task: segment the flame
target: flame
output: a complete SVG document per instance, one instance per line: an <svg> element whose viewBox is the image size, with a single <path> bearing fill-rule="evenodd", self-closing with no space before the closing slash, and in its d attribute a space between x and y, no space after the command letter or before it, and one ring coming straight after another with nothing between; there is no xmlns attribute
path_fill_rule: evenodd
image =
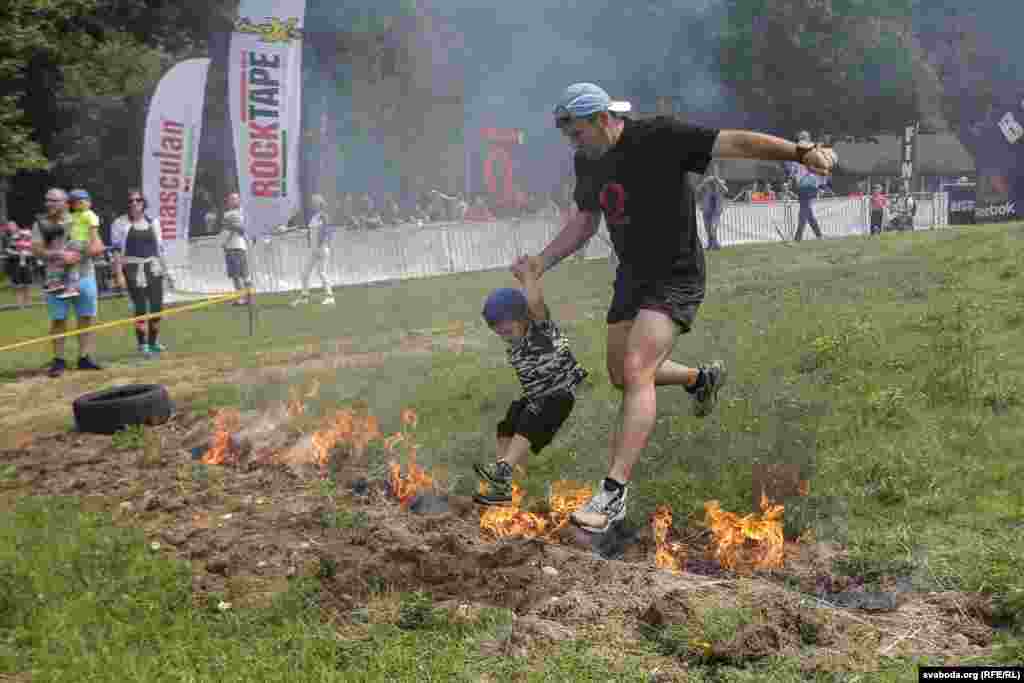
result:
<svg viewBox="0 0 1024 683"><path fill-rule="evenodd" d="M323 476L327 476L331 451L340 443L352 446L355 456L359 457L370 441L381 437L377 418L371 415L358 414L350 410L340 410L327 419L324 426L312 435L312 447Z"/></svg>
<svg viewBox="0 0 1024 683"><path fill-rule="evenodd" d="M584 504L593 495L590 488L571 481L558 481L550 485L548 499L550 511L546 514L528 512L520 509L525 494L517 484L513 483L512 501L509 506L490 507L481 512L480 527L483 532L496 539L518 537L531 538L544 537L548 540L554 540L553 535L568 524L571 513ZM481 482L479 489L481 493L486 493L488 487L486 483Z"/></svg>
<svg viewBox="0 0 1024 683"><path fill-rule="evenodd" d="M667 570L677 573L681 572L685 558L685 550L679 542L668 542L668 535L673 522L671 506L665 505L659 505L650 519L656 547L655 563L658 568Z"/></svg>
<svg viewBox="0 0 1024 683"><path fill-rule="evenodd" d="M419 491L433 488L433 479L426 471L416 463L415 447L411 447L407 469L407 474L403 477L401 473L401 464L394 460L389 466L389 483L392 494L403 507L408 505L415 497Z"/></svg>
<svg viewBox="0 0 1024 683"><path fill-rule="evenodd" d="M231 441L232 434L238 431L240 424L240 414L238 410L227 408L217 411L214 417L214 432L210 446L201 459L202 463L209 465L221 465L233 458L235 454L232 452Z"/></svg>
<svg viewBox="0 0 1024 683"><path fill-rule="evenodd" d="M724 569L746 569L751 568L766 569L781 568L784 559L783 506L773 504L762 494L760 515L753 513L742 518L734 513L721 511L718 500L706 501L705 506L705 525L711 529L714 539L714 556Z"/></svg>

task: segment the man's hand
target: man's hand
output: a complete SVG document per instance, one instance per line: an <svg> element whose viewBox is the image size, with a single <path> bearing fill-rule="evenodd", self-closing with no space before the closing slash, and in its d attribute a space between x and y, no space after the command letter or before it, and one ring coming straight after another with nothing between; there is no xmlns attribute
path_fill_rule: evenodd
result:
<svg viewBox="0 0 1024 683"><path fill-rule="evenodd" d="M65 265L72 266L78 264L81 260L81 255L76 251L70 250L66 250L61 253L62 259Z"/></svg>
<svg viewBox="0 0 1024 683"><path fill-rule="evenodd" d="M831 174L838 160L838 158L834 150L830 148L817 147L807 152L803 159L802 164L817 174L827 176Z"/></svg>

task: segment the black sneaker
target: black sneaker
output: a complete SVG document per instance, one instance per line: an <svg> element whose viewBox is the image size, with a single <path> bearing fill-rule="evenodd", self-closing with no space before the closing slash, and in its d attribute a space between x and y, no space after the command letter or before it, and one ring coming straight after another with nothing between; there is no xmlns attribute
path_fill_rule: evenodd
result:
<svg viewBox="0 0 1024 683"><path fill-rule="evenodd" d="M487 493L478 493L473 497L476 503L487 506L508 506L512 504L512 476L504 477L498 471L498 465L495 463L486 465L474 464L474 470L480 478L488 487Z"/></svg>
<svg viewBox="0 0 1024 683"><path fill-rule="evenodd" d="M717 401L717 394L726 381L727 374L724 362L720 361L715 361L709 365L699 368L704 371L705 383L693 393L694 399L694 414L698 417L705 417L712 411Z"/></svg>
<svg viewBox="0 0 1024 683"><path fill-rule="evenodd" d="M66 361L62 358L54 358L49 367L47 373L49 377L54 378L61 376L66 369Z"/></svg>
<svg viewBox="0 0 1024 683"><path fill-rule="evenodd" d="M77 368L80 370L102 370L103 368L97 364L87 355L85 356L81 356L78 361Z"/></svg>

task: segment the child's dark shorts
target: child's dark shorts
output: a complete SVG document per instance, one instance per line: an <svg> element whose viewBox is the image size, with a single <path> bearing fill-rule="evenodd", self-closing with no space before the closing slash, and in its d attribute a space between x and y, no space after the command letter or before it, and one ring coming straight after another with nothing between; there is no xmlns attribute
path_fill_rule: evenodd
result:
<svg viewBox="0 0 1024 683"><path fill-rule="evenodd" d="M505 417L497 426L497 437L502 438L510 438L518 434L528 439L533 453L538 453L550 443L559 429L571 413L575 402L575 396L567 391L551 394L531 401L520 399L512 402Z"/></svg>

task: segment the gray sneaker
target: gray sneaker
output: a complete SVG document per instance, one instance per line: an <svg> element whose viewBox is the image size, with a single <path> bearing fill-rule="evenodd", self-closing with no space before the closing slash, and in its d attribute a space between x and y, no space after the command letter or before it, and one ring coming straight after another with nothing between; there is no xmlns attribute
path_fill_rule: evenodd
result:
<svg viewBox="0 0 1024 683"><path fill-rule="evenodd" d="M727 376L727 372L723 361L718 360L707 366L700 366L705 375L705 384L694 392L694 415L698 417L705 417L712 411L717 401L718 392L725 383Z"/></svg>
<svg viewBox="0 0 1024 683"><path fill-rule="evenodd" d="M513 481L510 475L506 477L499 472L497 463L481 464L477 463L472 466L482 482L487 483L488 489L486 494L476 493L473 500L478 504L488 506L508 506L512 504Z"/></svg>
<svg viewBox="0 0 1024 683"><path fill-rule="evenodd" d="M589 532L599 534L607 532L613 524L625 518L628 486L614 492L607 491L602 484L598 493L571 515L570 521L577 526Z"/></svg>

